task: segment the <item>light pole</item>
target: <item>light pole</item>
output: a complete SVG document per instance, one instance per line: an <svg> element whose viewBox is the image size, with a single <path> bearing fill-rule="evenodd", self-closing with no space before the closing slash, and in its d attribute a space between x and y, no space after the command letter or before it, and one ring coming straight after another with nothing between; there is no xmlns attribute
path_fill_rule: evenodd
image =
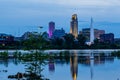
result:
<svg viewBox="0 0 120 80"><path fill-rule="evenodd" d="M43 27L44 26L39 26L37 27L41 30ZM41 36L41 32L40 30L40 34Z"/></svg>

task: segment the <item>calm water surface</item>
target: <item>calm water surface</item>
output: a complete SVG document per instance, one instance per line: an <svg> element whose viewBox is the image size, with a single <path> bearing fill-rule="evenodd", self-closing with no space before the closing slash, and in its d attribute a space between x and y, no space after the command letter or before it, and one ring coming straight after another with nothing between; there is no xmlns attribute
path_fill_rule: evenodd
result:
<svg viewBox="0 0 120 80"><path fill-rule="evenodd" d="M82 54L76 51L72 51L74 52L71 52L69 57L57 59L52 59L48 61L48 65L46 65L42 74L45 76L43 77L49 78L51 80L117 80L119 78L120 80L120 59L116 57L112 57L110 53L105 57L100 55L102 54L100 53L99 55L98 53L96 54L89 53L83 54L82 52ZM7 61L0 60L0 80L10 80L6 77L8 77L8 75L13 75L17 73L18 72L25 72L25 65L18 61L13 59L10 59ZM7 70L7 72L2 71L4 70ZM50 54L52 54L51 52Z"/></svg>

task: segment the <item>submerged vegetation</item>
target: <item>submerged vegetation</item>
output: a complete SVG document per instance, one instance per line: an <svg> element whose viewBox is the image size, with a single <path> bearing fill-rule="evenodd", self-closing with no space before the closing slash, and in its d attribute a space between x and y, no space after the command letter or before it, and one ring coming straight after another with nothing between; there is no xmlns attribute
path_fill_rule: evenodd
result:
<svg viewBox="0 0 120 80"><path fill-rule="evenodd" d="M15 74L17 75L9 75L8 78L15 79L13 78L17 79L21 79L25 78L25 80L50 80L45 78L44 77L42 74L43 69L44 71L44 66L48 63L45 61L49 59L49 56L47 54L43 54L43 53L37 51L35 52L25 54L21 54L21 52L17 52L17 51L13 53L12 56L13 57L8 57L12 55L7 54L9 53L7 52L1 52L0 54L0 58L3 60L4 59L8 60L6 59L12 58L20 60L21 62L25 64L25 73L21 73L19 72Z"/></svg>
<svg viewBox="0 0 120 80"><path fill-rule="evenodd" d="M45 78L43 74L42 73L44 70L45 65L50 64L48 63L52 64L50 63L54 64L56 60L57 61L60 62L62 64L67 63L67 64L72 62L71 60L77 59L76 57L75 59L76 55L78 58L78 64L79 63L84 65L88 65L86 66L90 65L90 59L91 59L90 55L86 56L84 56L84 53L79 53L81 55L78 55L79 54L75 52L63 51L64 52L54 53L48 53L50 54L43 53L39 51L32 51L31 53L27 53L23 54L22 53L17 51L13 53L13 56L11 57L9 57L9 55L7 51L5 52L1 52L0 55L0 59L5 60L10 59L8 58L12 58L18 60L23 64L25 65L25 72L23 73L19 72L14 75L9 75L8 78L12 79L16 79L20 80L18 79L31 80L50 80L46 78ZM110 60L114 60L112 59L118 57L116 58L120 59L120 51L116 51L118 52L113 52L109 54L102 53L101 52L99 56L95 54L93 55L94 57L94 59L96 62L95 64L97 64L97 62L104 62L102 61Z"/></svg>
<svg viewBox="0 0 120 80"><path fill-rule="evenodd" d="M24 61L26 68L25 67L26 71L24 72L26 72L27 80L34 80L32 79L36 80L49 80L44 78L45 79L43 79L42 72L44 68L43 68L46 64L45 60L46 61L49 57L48 55L41 53L36 51L36 52L30 54L26 54L22 55L22 58L21 59L23 63Z"/></svg>
<svg viewBox="0 0 120 80"><path fill-rule="evenodd" d="M0 59L1 59L5 60L9 58L7 50L6 52L0 52Z"/></svg>
<svg viewBox="0 0 120 80"><path fill-rule="evenodd" d="M120 59L120 51L116 51L118 52L114 52L110 53L113 54L111 55Z"/></svg>

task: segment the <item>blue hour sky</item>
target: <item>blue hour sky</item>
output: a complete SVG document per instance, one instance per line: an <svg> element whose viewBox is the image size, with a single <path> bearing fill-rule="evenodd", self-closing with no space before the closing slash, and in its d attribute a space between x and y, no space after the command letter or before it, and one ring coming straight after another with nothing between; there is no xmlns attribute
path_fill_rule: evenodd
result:
<svg viewBox="0 0 120 80"><path fill-rule="evenodd" d="M29 31L48 31L48 25L49 21L54 21L56 24L56 28L58 29L63 27L67 33L68 32L69 32L70 27L70 23L71 15L75 13L78 15L79 23L79 30L83 29L81 28L85 28L89 27L90 23L90 18L93 17L94 21L94 27L98 29L104 29L106 32L107 33L111 32L115 34L115 37L120 37L120 0L0 0L0 33L4 33L11 34L17 36L21 36L24 32ZM38 26L42 26L45 27L41 30L38 29Z"/></svg>

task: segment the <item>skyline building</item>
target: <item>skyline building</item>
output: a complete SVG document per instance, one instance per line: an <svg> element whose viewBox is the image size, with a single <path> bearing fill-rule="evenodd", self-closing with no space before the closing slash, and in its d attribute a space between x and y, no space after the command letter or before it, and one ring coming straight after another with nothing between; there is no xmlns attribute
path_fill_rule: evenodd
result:
<svg viewBox="0 0 120 80"><path fill-rule="evenodd" d="M64 36L65 35L65 31L62 27L61 29L55 29L53 32L52 38L59 38Z"/></svg>
<svg viewBox="0 0 120 80"><path fill-rule="evenodd" d="M82 31L79 32L79 34L81 34L86 37L87 41L90 41L90 28L83 28ZM94 39L100 39L100 35L105 34L105 30L94 29Z"/></svg>
<svg viewBox="0 0 120 80"><path fill-rule="evenodd" d="M94 42L94 33L93 22L93 18L91 18L90 31L90 43L93 44Z"/></svg>
<svg viewBox="0 0 120 80"><path fill-rule="evenodd" d="M106 33L108 34L104 34L100 35L100 42L113 43L114 43L114 34L112 33Z"/></svg>
<svg viewBox="0 0 120 80"><path fill-rule="evenodd" d="M53 21L49 22L49 38L51 38L55 29L55 22L51 22Z"/></svg>
<svg viewBox="0 0 120 80"><path fill-rule="evenodd" d="M78 36L78 21L77 14L73 14L72 17L72 19L70 20L72 20L70 24L70 34L72 34L76 39Z"/></svg>

